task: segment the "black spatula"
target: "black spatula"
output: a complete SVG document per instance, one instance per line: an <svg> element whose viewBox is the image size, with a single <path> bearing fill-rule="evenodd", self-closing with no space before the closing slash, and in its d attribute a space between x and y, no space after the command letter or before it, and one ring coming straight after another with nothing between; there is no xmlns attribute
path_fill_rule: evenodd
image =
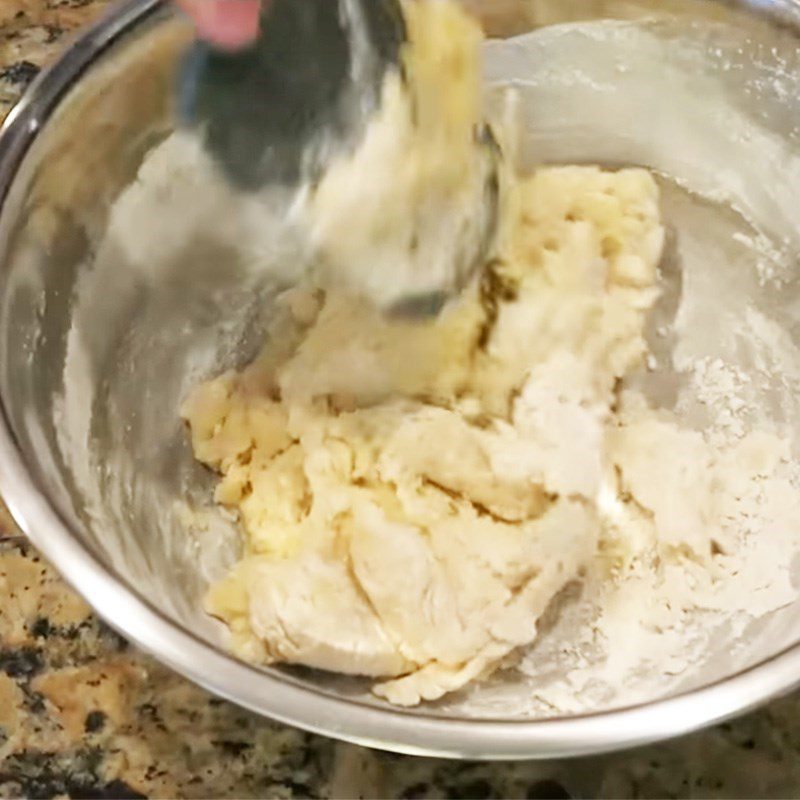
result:
<svg viewBox="0 0 800 800"><path fill-rule="evenodd" d="M181 109L186 120L201 131L207 148L233 182L242 188L254 189L271 182L290 184L317 177L337 146L354 143L377 106L386 70L399 67L399 53L406 32L398 0L272 0L264 7L260 38L248 49L235 53L218 52L198 41L187 55L180 81Z"/></svg>

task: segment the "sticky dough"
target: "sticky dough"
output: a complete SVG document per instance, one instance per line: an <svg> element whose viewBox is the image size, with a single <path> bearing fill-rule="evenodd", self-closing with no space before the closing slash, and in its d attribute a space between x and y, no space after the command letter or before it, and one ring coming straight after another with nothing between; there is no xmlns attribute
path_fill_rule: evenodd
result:
<svg viewBox="0 0 800 800"><path fill-rule="evenodd" d="M403 706L437 698L492 670L514 650L535 640L538 619L566 584L577 579L595 555L600 526L596 502L606 461L606 437L614 425L615 383L640 364L645 352L642 331L645 314L655 298L653 287L663 240L656 184L645 171L569 167L542 169L514 185L505 253L436 320L421 323L388 320L368 302L343 294L297 290L286 295L272 334L260 358L243 372L226 374L198 387L184 405L196 456L222 474L215 499L239 512L246 543L246 556L207 596L207 610L229 624L234 651L259 663L287 662L373 677L375 693Z"/></svg>
<svg viewBox="0 0 800 800"><path fill-rule="evenodd" d="M656 183L646 171L632 169L611 173L590 167L546 168L524 177L504 172L496 252L473 282L434 321L391 320L351 289L397 274L414 211L454 210L441 229L452 239L449 223L470 229L463 212L484 180L482 160L474 155L479 123L479 31L453 3L407 4L411 44L406 55L407 95L395 83L361 151L333 167L309 205L322 261L350 278L285 294L266 346L257 361L240 373L228 373L197 387L183 407L196 457L220 473L216 501L238 512L246 548L240 563L207 593L206 610L227 623L235 653L259 663L288 662L374 678L374 693L403 706L438 698L493 670L537 635L537 621L566 585L580 578L597 553L601 525L597 499L608 463L607 438L615 426L616 384L643 361L643 318L656 297L654 286L663 240ZM375 207L353 214L350 191L377 156L381 162L400 157L396 185L380 182ZM432 88L445 79L455 89L439 110ZM406 272L419 287L420 253L411 247L416 262ZM372 277L361 281L366 262Z"/></svg>

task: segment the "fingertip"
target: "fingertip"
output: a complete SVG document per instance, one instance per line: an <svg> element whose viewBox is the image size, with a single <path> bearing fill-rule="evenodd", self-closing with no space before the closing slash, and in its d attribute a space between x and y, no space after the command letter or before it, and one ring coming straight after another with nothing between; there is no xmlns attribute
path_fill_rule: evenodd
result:
<svg viewBox="0 0 800 800"><path fill-rule="evenodd" d="M220 49L237 50L249 45L257 38L259 31L260 5L259 0L200 0L192 5L191 14L196 25L197 35Z"/></svg>

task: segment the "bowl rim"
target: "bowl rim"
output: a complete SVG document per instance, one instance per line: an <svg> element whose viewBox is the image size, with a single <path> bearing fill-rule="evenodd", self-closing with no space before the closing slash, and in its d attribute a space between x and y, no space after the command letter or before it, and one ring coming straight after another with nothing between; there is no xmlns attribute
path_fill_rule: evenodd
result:
<svg viewBox="0 0 800 800"><path fill-rule="evenodd" d="M574 716L538 719L475 719L428 715L336 697L293 680L290 676L261 670L208 643L162 614L91 553L39 484L14 436L5 407L0 397L0 489L11 514L31 541L112 628L170 667L211 692L259 714L316 733L362 745L408 754L486 760L545 759L602 753L682 735L752 709L800 686L800 641L750 667L701 687L655 701ZM166 6L164 0L125 0L79 34L58 59L40 73L0 128L0 215L29 146L81 74L118 39Z"/></svg>

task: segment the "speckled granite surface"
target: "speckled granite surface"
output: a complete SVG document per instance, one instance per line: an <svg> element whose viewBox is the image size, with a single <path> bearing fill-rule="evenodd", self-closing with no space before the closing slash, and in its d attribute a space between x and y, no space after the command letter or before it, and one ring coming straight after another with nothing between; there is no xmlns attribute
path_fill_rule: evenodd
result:
<svg viewBox="0 0 800 800"><path fill-rule="evenodd" d="M800 797L800 697L790 697L740 721L670 743L606 757L550 764L473 764L394 756L336 743L263 720L211 696L137 652L99 621L26 541L0 505L0 797L318 797L467 798L510 797L537 798L573 796L622 797ZM5 115L42 64L59 52L70 32L100 13L108 0L0 0L0 119Z"/></svg>

